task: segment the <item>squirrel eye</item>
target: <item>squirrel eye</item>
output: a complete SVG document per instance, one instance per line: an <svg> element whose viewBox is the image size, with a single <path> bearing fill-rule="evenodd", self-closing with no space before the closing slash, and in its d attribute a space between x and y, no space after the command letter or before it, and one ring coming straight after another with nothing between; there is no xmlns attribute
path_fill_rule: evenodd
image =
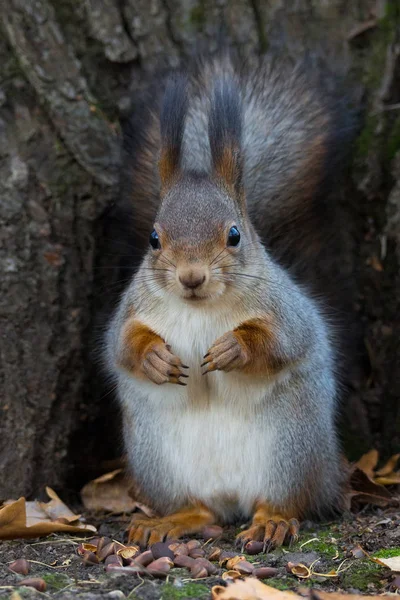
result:
<svg viewBox="0 0 400 600"><path fill-rule="evenodd" d="M236 246L239 244L240 240L240 234L236 226L232 226L230 230L228 236L227 245L230 246Z"/></svg>
<svg viewBox="0 0 400 600"><path fill-rule="evenodd" d="M150 235L149 242L153 249L160 249L161 247L159 240L159 237L155 229L154 229Z"/></svg>

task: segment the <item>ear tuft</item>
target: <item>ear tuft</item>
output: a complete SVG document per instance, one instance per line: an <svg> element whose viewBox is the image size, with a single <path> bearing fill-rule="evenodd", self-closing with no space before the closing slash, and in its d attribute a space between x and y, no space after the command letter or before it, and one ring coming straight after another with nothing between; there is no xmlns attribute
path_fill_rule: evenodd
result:
<svg viewBox="0 0 400 600"><path fill-rule="evenodd" d="M176 74L167 81L163 102L160 121L161 133L161 154L159 164L159 170L163 194L171 186L178 176L180 171L180 162L182 143L184 132L188 101L187 96L187 79L185 75L181 74Z"/></svg>
<svg viewBox="0 0 400 600"><path fill-rule="evenodd" d="M242 108L239 88L233 78L224 76L216 80L211 99L211 107L209 119L209 137L213 170L216 177L221 180L231 194L241 198L243 190L243 160L241 147L242 127Z"/></svg>

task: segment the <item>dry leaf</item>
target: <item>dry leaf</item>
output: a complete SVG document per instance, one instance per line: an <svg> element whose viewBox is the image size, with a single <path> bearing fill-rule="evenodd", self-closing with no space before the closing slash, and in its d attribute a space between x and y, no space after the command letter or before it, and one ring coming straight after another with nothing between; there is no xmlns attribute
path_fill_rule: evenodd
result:
<svg viewBox="0 0 400 600"><path fill-rule="evenodd" d="M376 471L376 476L388 476L392 474L399 460L400 456L400 454L396 454L392 456L382 468Z"/></svg>
<svg viewBox="0 0 400 600"><path fill-rule="evenodd" d="M377 450L374 449L363 455L355 464L355 468L356 467L362 471L371 478L373 478L375 468L378 462L379 455Z"/></svg>
<svg viewBox="0 0 400 600"><path fill-rule="evenodd" d="M105 474L91 481L84 486L81 491L82 502L87 509L97 511L105 511L115 513L132 512L138 508L144 512L148 516L153 516L153 511L145 505L137 501L132 495L132 480L128 477L123 469L120 468Z"/></svg>
<svg viewBox="0 0 400 600"><path fill-rule="evenodd" d="M250 577L243 580L236 580L226 587L220 586L214 586L211 591L212 593L212 600L295 600L301 598L294 593L289 591L280 591L267 585L254 578Z"/></svg>
<svg viewBox="0 0 400 600"><path fill-rule="evenodd" d="M400 555L398 556L386 558L379 558L371 557L373 561L386 567L390 569L395 572L400 572Z"/></svg>
<svg viewBox="0 0 400 600"><path fill-rule="evenodd" d="M92 525L88 525L79 521L79 515L75 515L60 499L54 491L50 488L46 488L47 493L51 497L51 501L47 503L34 501L29 503L22 497L16 501L7 501L0 509L0 539L8 539L36 537L62 531L71 533L76 532L96 532L96 528Z"/></svg>

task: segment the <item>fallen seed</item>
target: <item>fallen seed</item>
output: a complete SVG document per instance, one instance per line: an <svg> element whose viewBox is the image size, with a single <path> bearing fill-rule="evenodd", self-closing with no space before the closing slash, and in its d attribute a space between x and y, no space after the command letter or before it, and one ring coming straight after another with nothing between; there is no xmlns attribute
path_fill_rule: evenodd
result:
<svg viewBox="0 0 400 600"><path fill-rule="evenodd" d="M191 575L194 579L203 578L208 576L208 572L206 568L200 564L196 563L191 567L190 572L191 570Z"/></svg>
<svg viewBox="0 0 400 600"><path fill-rule="evenodd" d="M155 560L152 552L151 550L147 550L134 558L135 563L143 565L145 567Z"/></svg>
<svg viewBox="0 0 400 600"><path fill-rule="evenodd" d="M190 541L186 543L186 545L188 549L189 552L195 549L195 548L199 548L201 547L201 543L197 540L190 540Z"/></svg>
<svg viewBox="0 0 400 600"><path fill-rule="evenodd" d="M193 565L195 563L195 559L186 555L182 554L183 555L176 555L174 558L174 565L178 567L182 567L190 569Z"/></svg>
<svg viewBox="0 0 400 600"><path fill-rule="evenodd" d="M102 547L101 549L97 551L97 555L99 559L100 562L102 562L109 556L115 553L116 549L115 544L114 542L110 542Z"/></svg>
<svg viewBox="0 0 400 600"><path fill-rule="evenodd" d="M39 578L27 578L18 582L18 585L24 586L31 587L35 588L37 591L42 592L46 591L47 586L45 581L43 579Z"/></svg>
<svg viewBox="0 0 400 600"><path fill-rule="evenodd" d="M204 539L207 540L211 539L214 540L222 536L223 532L223 528L219 526L215 525L213 526L205 527L203 530L201 534Z"/></svg>
<svg viewBox="0 0 400 600"><path fill-rule="evenodd" d="M174 558L174 554L173 552L168 546L168 544L161 542L157 542L151 546L151 551L153 555L155 560L156 560L163 557L167 557L171 559L172 562Z"/></svg>
<svg viewBox="0 0 400 600"><path fill-rule="evenodd" d="M195 559L195 564L197 564L201 565L207 570L208 574L209 575L213 575L217 573L218 572L218 568L208 560L202 557L200 558Z"/></svg>
<svg viewBox="0 0 400 600"><path fill-rule="evenodd" d="M23 575L28 575L30 570L30 568L29 564L27 560L23 558L21 558L16 560L9 565L9 569L14 572Z"/></svg>
<svg viewBox="0 0 400 600"><path fill-rule="evenodd" d="M173 565L173 561L168 557L160 557L148 565L147 569L148 573L149 573L155 577L164 577L168 574L171 569Z"/></svg>
<svg viewBox="0 0 400 600"><path fill-rule="evenodd" d="M187 555L189 554L189 550L186 544L181 543L176 549L174 552L175 555Z"/></svg>
<svg viewBox="0 0 400 600"><path fill-rule="evenodd" d="M196 548L190 551L189 552L189 556L195 559L205 557L205 551L201 548Z"/></svg>
<svg viewBox="0 0 400 600"><path fill-rule="evenodd" d="M86 552L83 556L83 564L86 566L90 566L94 565L99 564L99 558L92 552Z"/></svg>
<svg viewBox="0 0 400 600"><path fill-rule="evenodd" d="M253 571L253 575L259 579L265 579L267 578L274 577L279 573L279 569L272 567L258 567L260 568L255 568Z"/></svg>
<svg viewBox="0 0 400 600"><path fill-rule="evenodd" d="M226 564L229 559L234 558L236 558L238 555L234 552L225 551L221 551L219 559L219 563L221 567L222 566ZM241 556L240 560L245 560L245 556Z"/></svg>
<svg viewBox="0 0 400 600"><path fill-rule="evenodd" d="M121 557L115 554L111 554L113 555L109 555L105 560L105 565L107 566L111 564L121 566L123 565L123 561Z"/></svg>
<svg viewBox="0 0 400 600"><path fill-rule="evenodd" d="M262 542L255 541L251 541L246 544L244 549L247 554L251 555L255 555L261 553L263 549L264 543Z"/></svg>
<svg viewBox="0 0 400 600"><path fill-rule="evenodd" d="M239 561L244 561L246 560L244 556L237 555L227 560L225 565L228 570L234 569L237 563L241 562Z"/></svg>
<svg viewBox="0 0 400 600"><path fill-rule="evenodd" d="M252 574L254 570L254 566L250 563L248 561L242 560L235 564L234 569L243 575L248 575Z"/></svg>
<svg viewBox="0 0 400 600"><path fill-rule="evenodd" d="M97 552L99 553L102 549L104 547L111 543L113 543L112 542L111 538L107 537L100 537L97 543Z"/></svg>
<svg viewBox="0 0 400 600"><path fill-rule="evenodd" d="M213 561L218 561L220 558L222 551L220 548L216 547L215 547L213 548L212 548L210 553L208 557L208 560Z"/></svg>
<svg viewBox="0 0 400 600"><path fill-rule="evenodd" d="M133 545L134 546L129 546L118 550L116 554L120 556L124 559L129 559L133 558L139 554L141 549L137 546Z"/></svg>

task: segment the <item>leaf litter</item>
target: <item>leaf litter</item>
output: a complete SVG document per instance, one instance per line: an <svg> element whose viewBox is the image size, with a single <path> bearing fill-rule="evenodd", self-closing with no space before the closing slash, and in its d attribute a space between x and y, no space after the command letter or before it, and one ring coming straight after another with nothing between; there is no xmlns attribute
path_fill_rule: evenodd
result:
<svg viewBox="0 0 400 600"><path fill-rule="evenodd" d="M188 567L190 578L182 575L183 568L176 567L169 557L154 560L155 567L147 568L149 563L141 560L142 551L136 547L119 542L122 531L115 533L115 524L126 528L126 514L137 509L151 515L151 510L135 498L135 490L123 469L116 469L88 483L82 490L82 501L85 511L90 511L92 521L99 525L101 536L108 528L109 548L99 551L99 538L90 539L79 544L77 551L61 557L57 546L56 561L28 559L24 552L11 556L7 563L27 558L30 565L36 568L53 568L59 559L65 573L73 569L83 569L79 576L73 577L82 584L91 584L94 579L90 571L106 570L102 577L97 574L97 584L112 590L115 576L126 578L123 590L130 586L129 592L140 587L136 593L145 598L159 598L159 595L148 595L164 578L177 585L188 585L199 578L210 590L213 580L223 591L218 592L221 598L236 598L231 590L228 596L221 595L235 583L242 583L250 579L250 594L267 593L262 586L267 587L268 595L278 599L307 597L311 600L328 600L328 595L318 589L321 585L330 590L339 589L357 562L375 564L380 574L380 582L363 591L397 591L400 556L374 557L375 551L385 547L385 537L400 547L400 530L397 537L393 524L400 525L400 515L388 508L398 506L398 496L394 494L399 472L397 468L399 455L394 455L382 467L377 468L379 457L375 450L363 456L351 469L351 489L349 498L353 511L363 506L363 511L348 519L332 525L329 536L319 536L317 525L312 535L305 541L304 527L295 558L285 548L266 555L245 556L232 552L234 533L218 532L217 541L200 542L205 563L192 570ZM35 537L57 531L65 532L94 533L96 528L83 522L82 516L71 511L51 489L47 488L49 502L26 502L24 498L7 502L0 508L0 538ZM207 569L211 557L220 556L230 554L226 564L220 561L213 576ZM286 585L293 589L305 584L313 586L312 590L301 588L300 596L292 592L276 590L274 586ZM8 520L4 518L10 508L20 516ZM348 597L342 594L330 593L329 598L335 600ZM266 586L260 580L271 576L271 586ZM267 596L249 595L237 598L263 598ZM377 513L367 506L378 505ZM325 555L325 546L329 549L329 561ZM346 535L351 543L342 543ZM135 577L142 583L133 585ZM50 545L56 541L48 537ZM66 586L73 589L72 581ZM43 574L36 571L31 576ZM353 593L351 600L358 598ZM346 534L341 537L339 531Z"/></svg>

